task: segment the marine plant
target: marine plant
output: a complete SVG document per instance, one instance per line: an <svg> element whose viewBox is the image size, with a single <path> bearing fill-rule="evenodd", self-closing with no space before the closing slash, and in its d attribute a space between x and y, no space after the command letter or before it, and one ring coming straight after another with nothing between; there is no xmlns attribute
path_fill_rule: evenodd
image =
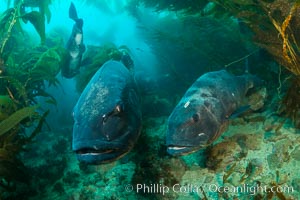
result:
<svg viewBox="0 0 300 200"><path fill-rule="evenodd" d="M292 82L281 103L281 110L285 115L287 117L291 118L297 127L299 127L300 114L300 105L299 101L300 97L299 89L300 61L300 51L299 46L300 36L300 2L298 1L281 0L267 1L260 0L256 1L252 0L242 1L225 1L213 0L217 3L225 8L235 16L247 24L254 34L253 39L257 45L268 51L278 63L286 68L294 77Z"/></svg>
<svg viewBox="0 0 300 200"><path fill-rule="evenodd" d="M165 9L173 11L183 11L189 13L196 13L202 10L209 2L209 0L193 0L185 1L179 0L171 1L171 2L168 0L138 0L136 1L142 3L146 6L149 7L153 7L157 9L158 10L165 10Z"/></svg>
<svg viewBox="0 0 300 200"><path fill-rule="evenodd" d="M24 31L22 30L21 21L25 23L29 22L32 24L39 35L41 40L41 44L44 44L46 39L45 28L45 15L48 23L49 23L51 18L51 13L49 9L49 5L51 4L51 0L14 0L13 7L10 7L11 3L11 0L7 0L7 9L0 17L0 54L2 54L5 47L9 39L14 36L11 34L16 31L23 33ZM34 11L26 12L26 8L33 8L37 7L40 11Z"/></svg>
<svg viewBox="0 0 300 200"><path fill-rule="evenodd" d="M39 115L36 111L37 107L35 97L41 95L51 97L44 91L43 84L43 80L39 80L31 76L28 64L28 71L24 71L20 68L22 63L15 62L17 60L10 57L3 64L5 67L5 71L0 74L0 105L1 107L0 114L0 170L1 186L7 190L11 190L15 189L15 182L27 182L29 179L25 172L25 168L19 158L21 152L23 152L25 145L31 142L35 135L39 133L45 121L45 118L48 112ZM25 127L36 126L30 135L25 135ZM32 69L36 65L31 65Z"/></svg>
<svg viewBox="0 0 300 200"><path fill-rule="evenodd" d="M46 96L55 103L55 99L45 92L43 80L36 80L28 73L24 72L16 75L17 72L7 66L8 69L5 75L0 75L1 107L0 114L1 118L0 123L0 174L1 182L0 186L6 190L11 191L15 190L17 183L22 182L27 184L30 179L27 174L26 170L19 155L24 151L27 144L29 144L40 131L45 123L45 119L49 111L43 112L40 107L37 113L38 106L35 97L40 96ZM30 134L26 134L26 127L32 127L34 131Z"/></svg>
<svg viewBox="0 0 300 200"><path fill-rule="evenodd" d="M25 34L21 27L21 20L27 20L31 22L39 34L41 39L41 45L46 41L45 30L45 16L50 20L51 15L47 6L52 2L48 0L42 1L21 1L17 0L13 2L13 7L6 10L0 17L0 180L0 191L14 191L18 187L19 183L26 183L27 186L30 179L27 170L19 156L26 150L26 145L32 142L34 138L42 129L45 123L45 119L49 111L44 111L42 107L37 104L37 97L45 97L47 102L55 105L57 100L46 91L46 84L58 86L59 83L56 77L60 70L61 66L64 62L65 49L60 46L50 48L46 46L40 46L34 47L24 44L23 40ZM24 7L39 7L40 10L26 13ZM28 133L27 127L34 131ZM9 6L12 1L8 1Z"/></svg>
<svg viewBox="0 0 300 200"><path fill-rule="evenodd" d="M270 1L266 0L242 0L244 1L230 0L226 1L220 0L213 0L203 1L199 0L185 1L172 1L172 2L165 0L160 1L138 0L147 6L156 8L158 10L164 10L166 9L178 11L188 11L194 5L201 6L202 10L199 7L195 6L196 10L203 15L219 15L219 7L223 8L222 12L227 14L227 16L233 16L237 18L237 22L241 30L245 25L249 29L247 32L252 38L252 39L256 45L264 49L282 66L286 68L288 72L294 76L294 81L290 84L290 88L281 102L283 108L287 117L291 118L295 121L299 121L300 105L299 101L295 99L300 99L300 93L298 93L298 85L297 83L300 76L300 48L299 44L300 38L300 1L284 0L274 0ZM195 12L185 12L185 14L192 14L199 18L203 16L200 15L195 15ZM211 6L210 12L203 12L203 10L207 10ZM226 18L226 14L221 15Z"/></svg>
<svg viewBox="0 0 300 200"><path fill-rule="evenodd" d="M279 108L279 114L285 115L285 116L289 117L297 128L300 128L300 78L297 76L296 75L290 82L290 86L287 91L282 100L280 101L282 102Z"/></svg>
<svg viewBox="0 0 300 200"><path fill-rule="evenodd" d="M16 184L20 182L28 184L30 178L26 172L26 168L25 167L20 159L20 152L24 151L25 145L31 142L34 137L40 132L43 124L48 113L48 111L41 116L36 112L37 106L32 106L23 108L15 112L6 119L0 122L0 176L1 180L0 185L3 188L9 191L14 191L16 187ZM24 125L28 126L35 124L35 128L29 136L24 133Z"/></svg>

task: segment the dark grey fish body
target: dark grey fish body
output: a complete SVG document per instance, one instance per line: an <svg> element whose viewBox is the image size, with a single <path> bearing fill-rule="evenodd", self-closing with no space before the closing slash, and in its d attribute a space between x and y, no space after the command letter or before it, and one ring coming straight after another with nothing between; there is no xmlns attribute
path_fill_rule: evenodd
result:
<svg viewBox="0 0 300 200"><path fill-rule="evenodd" d="M69 9L69 18L75 21L75 23L73 26L72 32L70 37L67 43L66 48L68 52L67 59L66 57L66 62L62 68L62 75L67 78L71 78L78 74L79 72L80 64L81 66L82 55L85 51L85 46L83 42L83 29L82 31L83 24L83 20L79 18L78 18L76 9L73 3L71 3L71 5Z"/></svg>
<svg viewBox="0 0 300 200"><path fill-rule="evenodd" d="M258 78L252 75L248 74L241 76L235 76L222 69L221 71L211 72L205 74L198 78L185 94L171 114L168 120L168 129L166 138L166 142L168 147L168 153L172 155L177 155L190 153L206 146L210 144L220 136L226 129L228 125L228 118L240 107L248 90L253 87L259 82Z"/></svg>
<svg viewBox="0 0 300 200"><path fill-rule="evenodd" d="M96 164L113 161L126 154L134 145L140 133L141 127L141 115L140 102L135 83L131 74L127 68L122 63L114 61L108 61L100 68L87 85L74 108L74 116L73 141L72 148L77 154L78 160L90 164Z"/></svg>

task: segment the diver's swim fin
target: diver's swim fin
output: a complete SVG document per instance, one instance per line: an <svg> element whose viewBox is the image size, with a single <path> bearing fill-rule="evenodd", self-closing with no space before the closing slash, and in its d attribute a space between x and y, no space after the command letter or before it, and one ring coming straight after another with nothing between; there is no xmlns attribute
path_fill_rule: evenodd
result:
<svg viewBox="0 0 300 200"><path fill-rule="evenodd" d="M72 1L71 4L69 8L69 18L73 19L75 22L78 20L78 17L76 9Z"/></svg>

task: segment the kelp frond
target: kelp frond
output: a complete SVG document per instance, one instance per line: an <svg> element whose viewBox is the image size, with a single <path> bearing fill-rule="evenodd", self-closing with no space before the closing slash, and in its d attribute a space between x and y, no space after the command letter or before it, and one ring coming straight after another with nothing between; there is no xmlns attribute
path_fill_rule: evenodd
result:
<svg viewBox="0 0 300 200"><path fill-rule="evenodd" d="M289 117L297 128L300 128L300 76L295 76L297 77L293 77L293 79L290 84L290 86L282 100L281 105L279 110L279 114L283 114L284 116Z"/></svg>
<svg viewBox="0 0 300 200"><path fill-rule="evenodd" d="M4 12L0 18L0 56L2 55L6 44L12 35L13 29L16 25L21 30L21 25L20 20L23 20L24 23L30 22L34 27L41 39L41 44L44 44L46 39L45 26L45 15L49 24L51 15L49 8L50 3L51 5L51 0L15 0L13 8L9 8ZM31 8L35 7L39 8L39 11L24 12L26 7L30 7ZM9 0L8 6L11 4Z"/></svg>
<svg viewBox="0 0 300 200"><path fill-rule="evenodd" d="M187 1L179 0L175 0L171 1L167 0L137 0L136 2L142 3L143 4L148 7L153 7L158 11L163 10L178 11L182 11L186 13L197 13L203 9L209 2L209 0L191 0Z"/></svg>
<svg viewBox="0 0 300 200"><path fill-rule="evenodd" d="M26 171L24 166L22 162L19 158L20 153L25 150L25 145L31 142L34 137L40 132L43 125L46 117L50 111L46 111L41 117L35 111L38 106L33 106L31 107L26 107L17 111L8 118L0 123L0 176L1 180L0 185L3 188L8 191L14 191L16 182L22 182L27 183L30 181L30 177ZM22 134L21 125L25 119L29 117L33 118L28 122L32 123L38 119L38 123L34 131L30 135ZM33 115L37 115L34 118Z"/></svg>
<svg viewBox="0 0 300 200"><path fill-rule="evenodd" d="M3 34L3 35L1 39L0 48L1 46L0 53L0 58L3 53L4 49L4 48L7 42L11 36L12 30L14 26L17 21L17 9L15 8L10 8L12 9L8 9L3 15L5 15L1 18L1 22L0 20L2 30L6 31L1 33Z"/></svg>
<svg viewBox="0 0 300 200"><path fill-rule="evenodd" d="M213 0L217 3L222 6L233 15L248 25L248 26L253 32L254 37L253 38L256 44L268 51L279 64L287 69L292 75L294 79L284 98L281 102L281 110L287 118L289 116L298 128L300 125L300 104L298 103L300 100L300 94L299 90L300 86L299 82L300 70L300 48L299 44L300 38L300 1L276 0L271 1L257 0L247 0L248 6L242 5L242 1L238 1L228 0L230 1Z"/></svg>
<svg viewBox="0 0 300 200"><path fill-rule="evenodd" d="M298 3L294 3L291 8L289 13L286 17L281 25L270 15L270 12L268 12L268 15L272 23L276 29L279 33L282 39L282 55L289 65L286 65L289 71L290 71L296 75L300 75L300 67L298 67L299 63L299 57L297 60L297 54L296 52L300 50L294 48L298 48L297 44L295 40L295 37L291 31L290 36L287 29L288 28L289 28L291 21L292 18L296 11L300 6L300 4Z"/></svg>
<svg viewBox="0 0 300 200"><path fill-rule="evenodd" d="M248 25L250 29L254 32L254 41L261 47L267 50L274 58L278 62L295 75L300 75L300 50L298 45L300 37L300 3L297 1L290 1L282 0L266 1L260 0L256 1L252 0L248 0L246 5L244 5L243 1L236 1L228 0L230 1L212 0L222 6L233 15Z"/></svg>
<svg viewBox="0 0 300 200"><path fill-rule="evenodd" d="M18 124L24 119L33 115L38 106L29 106L31 107L26 107L19 110L14 113L8 118L4 120L0 123L0 136L7 132L13 128Z"/></svg>

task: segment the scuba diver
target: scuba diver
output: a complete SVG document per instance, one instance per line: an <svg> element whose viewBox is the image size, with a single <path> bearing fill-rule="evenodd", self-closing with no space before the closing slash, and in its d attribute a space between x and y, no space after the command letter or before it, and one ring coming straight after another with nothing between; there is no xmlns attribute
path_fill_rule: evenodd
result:
<svg viewBox="0 0 300 200"><path fill-rule="evenodd" d="M61 70L62 76L66 77L67 78L72 78L79 73L79 69L81 64L82 56L82 55L85 51L85 46L83 43L83 31L82 29L83 25L83 21L80 17L79 19L77 13L75 6L72 2L69 9L69 18L75 21L75 23L73 27L71 35L66 46L68 53L66 60L66 62L63 66Z"/></svg>

